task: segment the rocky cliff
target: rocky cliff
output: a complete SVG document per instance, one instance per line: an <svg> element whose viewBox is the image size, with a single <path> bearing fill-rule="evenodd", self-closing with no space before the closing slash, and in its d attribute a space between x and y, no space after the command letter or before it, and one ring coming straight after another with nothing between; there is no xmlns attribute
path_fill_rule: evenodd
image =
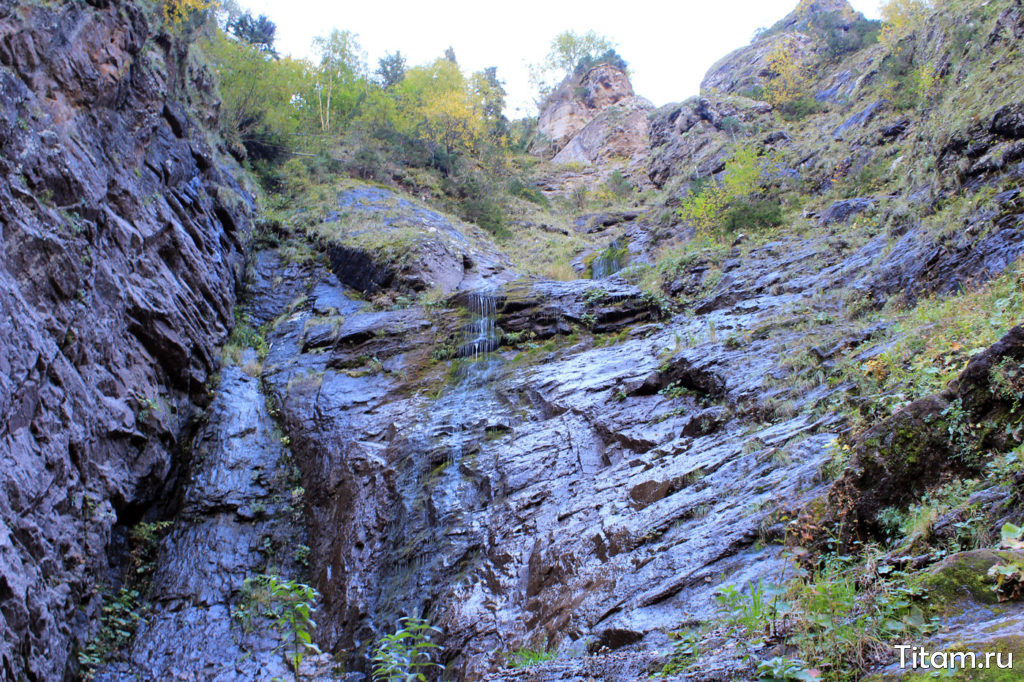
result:
<svg viewBox="0 0 1024 682"><path fill-rule="evenodd" d="M549 158L556 164L606 165L631 161L646 155L649 145L649 128L648 113L653 107L648 101L635 95L627 74L617 65L601 63L578 74L570 75L549 95L541 109L536 137L530 150L534 153Z"/></svg>
<svg viewBox="0 0 1024 682"><path fill-rule="evenodd" d="M73 654L94 632L110 567L119 563L128 528L168 501L182 460L182 448L198 406L207 402L208 378L218 365L218 350L233 325L236 288L243 277L252 203L206 131L218 107L208 74L193 69L173 35L153 32L137 4L117 2L69 3L59 8L5 2L0 8L0 244L0 468L3 472L0 499L0 675L5 679L63 680L78 666Z"/></svg>
<svg viewBox="0 0 1024 682"><path fill-rule="evenodd" d="M617 170L636 184L614 210L549 202L551 221L501 239L402 189L332 176L292 194L250 241L250 200L209 127L217 115L207 79L173 35L154 30L130 2L0 9L3 260L3 479L0 575L4 677L64 680L85 671L99 679L366 679L374 649L406 616L422 617L439 628L436 678L462 680L753 679L822 672L835 680L894 674L889 645L906 640L953 647L959 630L977 651L1020 651L1024 615L1012 580L986 584L988 569L1022 560L1014 541L999 549L1001 524L1020 521L1024 235L1019 1L946 6L898 44L921 63L900 65L845 2L801 2L797 11L710 70L702 96L655 110L634 95L624 72L601 64L561 84L541 116L535 186L556 196L570 182L603 182ZM713 235L679 209L704 191L733 185L739 158L759 180ZM281 605L295 604L296 579L317 589L315 639L325 654L293 658L300 636L280 627ZM764 67L779 35L802 65L802 108L763 95L778 74ZM559 249L590 278L530 275L532 262ZM123 586L136 586L130 634L103 640ZM751 613L762 588L783 599L787 611Z"/></svg>

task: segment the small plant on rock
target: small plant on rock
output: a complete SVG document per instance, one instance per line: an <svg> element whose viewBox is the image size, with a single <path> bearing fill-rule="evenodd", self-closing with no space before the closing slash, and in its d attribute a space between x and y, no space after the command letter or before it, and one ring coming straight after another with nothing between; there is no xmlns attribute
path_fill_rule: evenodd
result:
<svg viewBox="0 0 1024 682"><path fill-rule="evenodd" d="M110 661L114 654L128 645L147 607L141 600L141 595L137 589L121 588L114 599L107 601L102 608L101 628L96 635L78 654L78 660L82 668L82 679L93 680L97 668Z"/></svg>
<svg viewBox="0 0 1024 682"><path fill-rule="evenodd" d="M813 681L821 677L814 671L808 671L804 662L799 660L779 656L760 662L757 669L759 681L764 682Z"/></svg>
<svg viewBox="0 0 1024 682"><path fill-rule="evenodd" d="M298 679L299 670L303 659L308 655L321 653L319 647L311 640L316 624L311 615L316 611L314 604L320 594L312 587L293 580L284 580L278 576L262 574L244 579L242 604L234 609L233 615L247 631L252 628L254 616L264 616L273 619L273 626L281 635L281 647L285 650L288 662Z"/></svg>
<svg viewBox="0 0 1024 682"><path fill-rule="evenodd" d="M670 638L676 639L671 655L659 672L653 674L652 677L665 677L680 674L699 659L699 644L700 638L698 633L688 630L684 630L676 633L670 633Z"/></svg>
<svg viewBox="0 0 1024 682"><path fill-rule="evenodd" d="M539 649L520 648L508 654L507 661L508 667L516 669L528 668L547 661L554 660L557 656L557 652L553 650Z"/></svg>
<svg viewBox="0 0 1024 682"><path fill-rule="evenodd" d="M1005 562L1001 561L989 569L988 576L996 580L996 585L992 588L1000 602L1024 599L1024 562L1018 561ZM1001 547L1013 550L1024 549L1024 528L1008 523L1001 528Z"/></svg>
<svg viewBox="0 0 1024 682"><path fill-rule="evenodd" d="M432 626L424 619L413 617L407 617L399 620L400 627L395 633L384 636L375 647L372 659L373 666L372 673L374 682L427 682L427 672L433 668L444 668L434 660L442 648L433 641L442 632L437 628Z"/></svg>

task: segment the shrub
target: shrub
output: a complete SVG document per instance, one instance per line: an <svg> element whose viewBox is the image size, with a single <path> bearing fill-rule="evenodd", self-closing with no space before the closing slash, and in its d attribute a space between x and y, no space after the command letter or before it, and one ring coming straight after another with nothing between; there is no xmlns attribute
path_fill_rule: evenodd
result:
<svg viewBox="0 0 1024 682"><path fill-rule="evenodd" d="M746 145L737 148L727 163L721 183L694 183L690 195L683 202L679 210L680 217L694 226L698 233L706 236L721 226L727 210L734 203L747 197L759 189L764 175L764 166L758 156L757 148ZM765 214L763 218L768 219L772 216ZM781 223L781 214L778 219Z"/></svg>
<svg viewBox="0 0 1024 682"><path fill-rule="evenodd" d="M79 663L82 667L82 677L86 680L92 680L96 669L109 661L111 656L130 642L146 608L145 604L140 599L140 591L133 589L121 588L115 598L105 602L102 608L101 626L99 631L77 655Z"/></svg>
<svg viewBox="0 0 1024 682"><path fill-rule="evenodd" d="M372 672L374 682L425 682L427 678L425 673L433 668L444 668L433 659L442 648L433 641L441 632L438 628L431 626L425 619L409 617L399 619L400 628L394 633L384 636L375 647L372 658L373 667Z"/></svg>
<svg viewBox="0 0 1024 682"><path fill-rule="evenodd" d="M627 71L628 67L627 63L612 47L600 54L595 56L587 54L581 57L576 66L574 73L577 77L581 75L592 68L600 64L608 64L622 71Z"/></svg>
<svg viewBox="0 0 1024 682"><path fill-rule="evenodd" d="M723 229L728 232L734 232L741 229L755 230L775 227L782 224L783 219L781 206L778 201L770 199L743 199L731 205L724 215L722 223Z"/></svg>
<svg viewBox="0 0 1024 682"><path fill-rule="evenodd" d="M522 179L514 177L509 182L509 192L513 195L544 207L549 207L550 203L546 196L540 190L533 186L525 183Z"/></svg>
<svg viewBox="0 0 1024 682"><path fill-rule="evenodd" d="M384 176L382 160L380 156L373 148L362 146L354 155L349 165L350 172L361 179L372 180L381 180Z"/></svg>
<svg viewBox="0 0 1024 682"><path fill-rule="evenodd" d="M614 197L620 200L624 200L631 196L634 188L629 181L620 171L616 170L609 177L605 183L606 190Z"/></svg>
<svg viewBox="0 0 1024 682"><path fill-rule="evenodd" d="M878 39L891 51L901 39L919 28L923 24L934 4L929 0L887 0L881 5L880 10L883 21Z"/></svg>
<svg viewBox="0 0 1024 682"><path fill-rule="evenodd" d="M741 134L744 132L745 128L742 122L735 116L724 116L720 122L719 127L722 131L735 135Z"/></svg>
<svg viewBox="0 0 1024 682"><path fill-rule="evenodd" d="M285 650L288 662L297 676L303 658L309 654L319 654L320 650L312 640L312 633L317 625L311 616L316 610L314 603L320 596L313 587L293 580L285 580L275 575L262 574L243 580L242 602L231 614L247 629L251 629L255 616L264 616L273 619L273 626L281 635L281 647Z"/></svg>
<svg viewBox="0 0 1024 682"><path fill-rule="evenodd" d="M201 12L209 8L213 3L209 0L165 0L163 7L163 13L165 24L170 27L175 28L179 27L195 13Z"/></svg>
<svg viewBox="0 0 1024 682"><path fill-rule="evenodd" d="M783 119L789 121L798 121L808 116L821 111L821 104L812 96L808 94L804 94L787 101L780 102L776 107Z"/></svg>
<svg viewBox="0 0 1024 682"><path fill-rule="evenodd" d="M480 226L500 238L507 238L510 234L504 224L504 208L497 197L497 193L481 173L467 170L450 177L444 184L445 191L455 196L459 201L458 207L461 217Z"/></svg>
<svg viewBox="0 0 1024 682"><path fill-rule="evenodd" d="M494 235L501 238L507 238L510 234L504 223L504 213L500 203L487 196L478 196L465 200L462 205L462 214L465 219L475 223Z"/></svg>

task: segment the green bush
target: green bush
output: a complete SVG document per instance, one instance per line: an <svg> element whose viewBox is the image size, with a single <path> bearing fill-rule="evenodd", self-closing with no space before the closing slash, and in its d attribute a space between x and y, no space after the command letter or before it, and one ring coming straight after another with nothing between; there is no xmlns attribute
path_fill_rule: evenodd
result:
<svg viewBox="0 0 1024 682"><path fill-rule="evenodd" d="M394 633L384 636L375 647L372 658L372 674L374 682L426 682L427 678L426 673L433 668L444 668L433 659L443 649L434 641L442 632L422 618L409 617L399 619L400 628Z"/></svg>
<svg viewBox="0 0 1024 682"><path fill-rule="evenodd" d="M496 201L487 196L479 196L465 200L462 205L462 214L465 219L475 223L497 237L506 238L511 235L504 223L504 212L501 205Z"/></svg>
<svg viewBox="0 0 1024 682"><path fill-rule="evenodd" d="M306 655L319 654L320 650L312 640L312 633L317 625L311 616L316 610L314 603L320 596L313 587L293 580L285 580L275 575L261 574L244 580L241 604L233 610L232 615L247 630L252 630L256 616L270 617L273 621L273 626L281 635L281 647L285 650L288 661L297 677L302 660Z"/></svg>
<svg viewBox="0 0 1024 682"><path fill-rule="evenodd" d="M736 135L744 133L745 127L741 121L736 116L724 116L720 123L719 127L722 131Z"/></svg>
<svg viewBox="0 0 1024 682"><path fill-rule="evenodd" d="M770 199L744 199L733 203L726 211L723 220L723 228L728 232L734 232L740 230L756 230L774 227L782 224L783 218L781 206L778 201Z"/></svg>
<svg viewBox="0 0 1024 682"><path fill-rule="evenodd" d="M621 201L629 198L632 194L634 189L632 185L629 181L620 171L616 170L609 177L605 183L605 188L612 196Z"/></svg>
<svg viewBox="0 0 1024 682"><path fill-rule="evenodd" d="M596 56L586 55L580 58L574 71L574 75L580 76L594 67L600 64L608 64L622 71L627 71L628 67L627 62L612 48Z"/></svg>
<svg viewBox="0 0 1024 682"><path fill-rule="evenodd" d="M499 194L488 180L481 172L466 169L445 179L442 186L445 192L456 199L458 212L463 219L478 225L499 238L506 238L511 235L505 225L505 214L504 207L500 201Z"/></svg>
<svg viewBox="0 0 1024 682"><path fill-rule="evenodd" d="M549 207L550 203L547 197L540 190L533 186L528 184L519 178L513 177L509 182L508 190L511 195L522 198L543 207Z"/></svg>
<svg viewBox="0 0 1024 682"><path fill-rule="evenodd" d="M82 679L92 680L97 668L110 661L111 657L130 642L140 621L148 607L141 599L140 592L135 589L121 588L116 596L112 600L105 599L102 609L101 627L99 631L77 655L79 663L82 667Z"/></svg>
<svg viewBox="0 0 1024 682"><path fill-rule="evenodd" d="M779 105L777 109L784 120L792 122L801 120L806 117L821 111L821 105L813 96L805 94L791 101L785 102Z"/></svg>

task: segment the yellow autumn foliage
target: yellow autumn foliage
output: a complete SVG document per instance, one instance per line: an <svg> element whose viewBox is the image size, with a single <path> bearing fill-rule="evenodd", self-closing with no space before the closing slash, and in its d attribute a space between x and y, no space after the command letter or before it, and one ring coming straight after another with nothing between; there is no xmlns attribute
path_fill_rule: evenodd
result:
<svg viewBox="0 0 1024 682"><path fill-rule="evenodd" d="M765 93L767 101L776 107L794 102L804 96L808 79L805 65L797 54L796 41L792 38L787 37L779 42L768 56L767 67L771 75L765 86Z"/></svg>
<svg viewBox="0 0 1024 682"><path fill-rule="evenodd" d="M194 12L202 11L211 7L213 4L212 0L165 0L163 7L163 12L165 23L171 27L178 27Z"/></svg>
<svg viewBox="0 0 1024 682"><path fill-rule="evenodd" d="M900 40L908 35L921 26L934 6L930 0L885 0L880 9L883 23L878 41L892 51Z"/></svg>

